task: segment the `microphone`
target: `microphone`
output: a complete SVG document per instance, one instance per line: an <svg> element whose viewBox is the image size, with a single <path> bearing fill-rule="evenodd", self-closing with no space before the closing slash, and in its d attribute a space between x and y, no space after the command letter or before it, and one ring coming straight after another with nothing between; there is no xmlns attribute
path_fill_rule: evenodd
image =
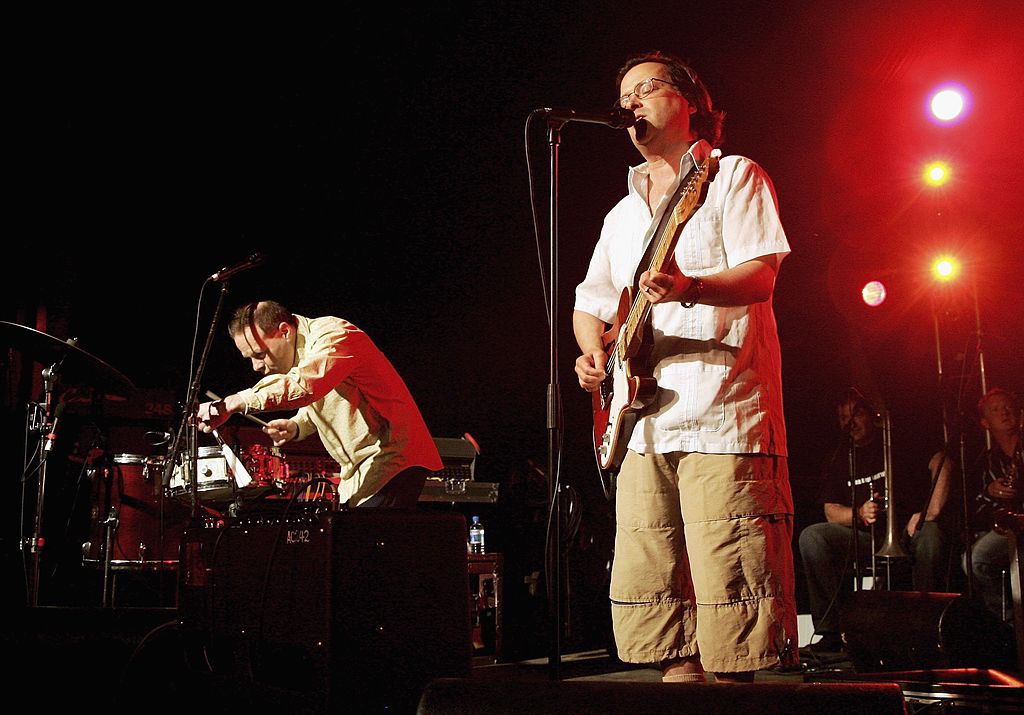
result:
<svg viewBox="0 0 1024 715"><path fill-rule="evenodd" d="M606 125L614 129L624 129L634 125L637 121L634 113L622 107L616 107L608 110L597 112L581 112L566 108L545 108L544 111L548 117L549 121L573 122L573 121Z"/></svg>
<svg viewBox="0 0 1024 715"><path fill-rule="evenodd" d="M231 266L225 267L211 275L209 279L215 282L220 282L229 278L235 274L263 264L264 258L261 253L254 253L242 261Z"/></svg>

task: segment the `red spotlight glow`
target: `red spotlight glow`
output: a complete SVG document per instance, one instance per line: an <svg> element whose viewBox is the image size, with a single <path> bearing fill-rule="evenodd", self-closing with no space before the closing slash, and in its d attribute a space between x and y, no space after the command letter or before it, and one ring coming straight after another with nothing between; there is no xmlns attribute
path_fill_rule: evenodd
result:
<svg viewBox="0 0 1024 715"><path fill-rule="evenodd" d="M878 307L885 301L887 293L884 284L879 281L870 281L863 287L861 292L864 303L870 307Z"/></svg>
<svg viewBox="0 0 1024 715"><path fill-rule="evenodd" d="M936 88L930 95L927 101L927 112L930 119L941 125L950 125L958 123L966 117L970 109L970 95L964 87L954 84L948 84Z"/></svg>

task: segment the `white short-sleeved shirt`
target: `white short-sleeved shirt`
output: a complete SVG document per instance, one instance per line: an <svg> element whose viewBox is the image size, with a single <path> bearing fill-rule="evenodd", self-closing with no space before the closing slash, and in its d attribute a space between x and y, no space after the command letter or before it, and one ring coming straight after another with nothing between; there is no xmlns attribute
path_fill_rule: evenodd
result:
<svg viewBox="0 0 1024 715"><path fill-rule="evenodd" d="M693 452L729 454L750 452L786 456L779 341L771 301L744 306L718 307L700 304L686 309L678 302L654 305L650 314L654 332L653 375L659 387L655 400L644 410L627 446L640 453ZM742 156L722 157L718 173L709 186L706 200L683 228L674 255L681 271L688 276L712 275L759 257L776 254L779 261L791 250L780 222L774 188L762 167ZM627 194L607 215L585 279L576 289L575 308L609 323L614 321L622 289L633 283L637 267L674 191L669 191L651 215L646 204L647 166L643 164L629 169ZM690 150L699 163L711 152L708 143L699 141ZM690 160L685 154L680 167L687 167Z"/></svg>

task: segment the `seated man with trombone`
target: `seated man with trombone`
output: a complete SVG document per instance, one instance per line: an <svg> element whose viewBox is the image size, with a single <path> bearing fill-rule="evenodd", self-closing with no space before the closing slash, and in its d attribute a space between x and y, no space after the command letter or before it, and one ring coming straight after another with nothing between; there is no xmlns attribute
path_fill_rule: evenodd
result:
<svg viewBox="0 0 1024 715"><path fill-rule="evenodd" d="M911 557L913 566L912 578L915 590L932 591L944 584L951 536L955 531L948 518L953 509L943 509L949 500L952 466L944 451L937 452L929 462L931 485L926 507L907 516L911 509L901 509L904 504L916 504L898 489L911 492L912 500L929 484L923 479L906 478L913 473L893 468L888 424L856 389L850 389L837 406L838 419L844 438L825 466L820 494L826 521L806 527L799 536L799 548L807 582L813 625L821 639L809 649L811 654L836 653L842 650L839 628L839 611L843 594L852 590L855 575L865 574L869 562L875 567L875 556ZM889 522L884 505L891 500L895 506L895 518ZM873 568L871 572L878 584L879 573ZM893 489L894 471L900 484ZM855 538L858 545L856 553L852 547ZM906 526L897 533L900 523Z"/></svg>

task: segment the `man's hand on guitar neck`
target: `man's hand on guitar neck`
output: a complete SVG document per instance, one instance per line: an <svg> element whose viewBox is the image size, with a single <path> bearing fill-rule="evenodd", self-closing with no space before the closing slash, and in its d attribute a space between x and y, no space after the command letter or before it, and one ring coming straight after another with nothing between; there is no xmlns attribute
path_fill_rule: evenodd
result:
<svg viewBox="0 0 1024 715"><path fill-rule="evenodd" d="M642 294L650 303L655 304L662 302L677 301L682 301L685 295L690 292L694 279L677 271L670 273L663 273L652 270L642 272L639 281L639 286Z"/></svg>

